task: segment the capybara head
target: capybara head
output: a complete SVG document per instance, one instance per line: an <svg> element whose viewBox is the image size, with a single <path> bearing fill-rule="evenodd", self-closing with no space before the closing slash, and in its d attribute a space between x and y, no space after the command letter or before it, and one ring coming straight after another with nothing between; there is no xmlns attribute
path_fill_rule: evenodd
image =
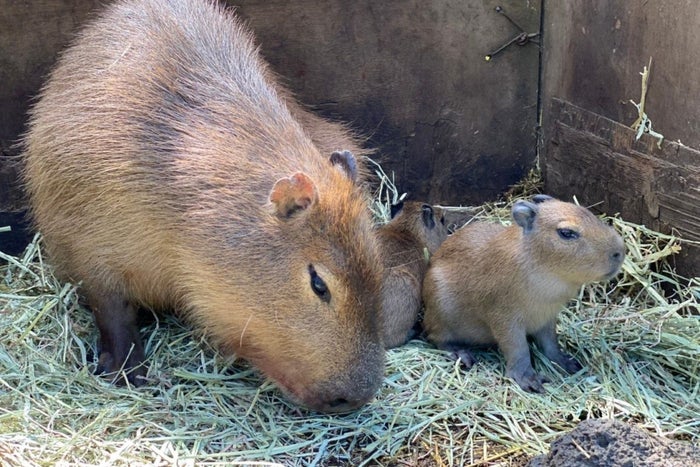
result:
<svg viewBox="0 0 700 467"><path fill-rule="evenodd" d="M587 208L557 200L546 195L536 195L531 202L525 201L517 201L512 208L513 219L523 229L523 245L522 260L533 267L539 268L540 272L548 272L569 283L579 285L593 281L608 279L616 275L622 264L625 254L624 242L617 232L594 215Z"/></svg>
<svg viewBox="0 0 700 467"><path fill-rule="evenodd" d="M379 298L381 271L374 237L371 233L373 226L358 188L342 187L346 183L351 184L357 180L357 165L351 153L344 151L331 154L331 162L342 169L340 176L334 174L334 187L327 187L322 198L316 194L311 180L298 174L292 177L293 183L287 187L284 179L277 182L270 196L280 229L286 230L291 247L288 253L290 260L289 277L282 276L280 292L285 291L284 297L294 297L298 302L296 309L288 309L294 327L271 333L268 326L263 326L263 343L269 339L276 344L270 350L273 356L272 367L265 370L273 374L280 368L292 377L278 379L292 394L305 400L312 398L312 405L325 411L353 409L373 396L382 380L383 370L383 353L379 338ZM290 350L295 348L296 358L283 368ZM296 208L291 213L284 208L295 198ZM287 302L283 300L277 316L284 314ZM295 382L295 376L303 371L306 376ZM278 347L277 339L292 342ZM294 288L288 291L284 281Z"/></svg>
<svg viewBox="0 0 700 467"><path fill-rule="evenodd" d="M221 346L249 360L279 384L293 399L310 408L322 411L344 411L356 408L373 397L383 377L383 350L379 334L379 299L381 268L371 219L359 189L353 186L352 173L347 171L348 166L333 160L339 170L329 172L330 181L321 188L308 174L298 172L278 180L270 191L266 219L262 220L259 247L249 252L250 260L241 259L239 253L220 252L210 272L218 277L202 276L204 283L191 292L192 313L213 340ZM241 282L246 284L246 297L240 297ZM231 275L232 282L228 283L224 271Z"/></svg>
<svg viewBox="0 0 700 467"><path fill-rule="evenodd" d="M218 2L199 0L124 0L110 3L101 16L85 28L59 60L32 111L25 142L26 179L36 226L43 231L46 245L63 276L82 283L100 327L107 371L120 371L132 343L111 340L138 339L133 317L136 305L179 310L220 347L252 361L300 403L323 412L351 410L372 399L382 380L384 354L378 325L382 268L361 175L363 168L343 146L333 155L321 152L318 145L352 141L343 127L324 124L291 100L257 52L251 33Z"/></svg>
<svg viewBox="0 0 700 467"><path fill-rule="evenodd" d="M431 255L435 253L444 240L447 239L448 231L442 210L425 203L413 201L401 201L391 206L391 220L387 227L398 231L409 232L422 246L426 247Z"/></svg>

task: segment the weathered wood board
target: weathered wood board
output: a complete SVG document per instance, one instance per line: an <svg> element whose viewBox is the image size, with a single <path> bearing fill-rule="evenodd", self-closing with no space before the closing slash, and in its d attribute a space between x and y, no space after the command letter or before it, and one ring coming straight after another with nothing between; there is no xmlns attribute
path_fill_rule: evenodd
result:
<svg viewBox="0 0 700 467"><path fill-rule="evenodd" d="M656 139L645 135L640 141L635 141L635 133L631 128L562 100L553 98L551 108L552 124L550 128L546 162L543 167L548 186L555 188L558 195L567 198L574 196L586 204L595 205L594 209L611 214L622 213L624 219L664 232L673 233L683 239L700 242L700 152L677 143L665 142L659 150ZM700 246L685 243L676 259L679 271L692 276L700 275Z"/></svg>
<svg viewBox="0 0 700 467"><path fill-rule="evenodd" d="M528 32L539 32L539 1L507 0L450 0L438 2L411 0L327 0L272 1L268 0L230 0L255 29L262 52L302 101L326 115L348 121L368 135L387 173L395 173L397 186L415 198L443 204L476 204L493 199L523 177L534 164L536 152L537 97L539 50L535 44L513 45L487 62L483 57L521 32L494 9L499 6Z"/></svg>
<svg viewBox="0 0 700 467"><path fill-rule="evenodd" d="M396 0L318 1L233 0L228 2L249 22L265 57L300 100L322 114L345 121L365 133L389 173L394 172L400 189L415 197L448 204L473 204L492 199L519 180L534 164L538 65L539 51L535 44L513 45L487 63L484 56L520 32L494 8L499 5L529 32L539 31L539 3L516 0L454 0L435 2ZM60 51L87 17L107 0L38 0L30 2L0 1L0 134L0 141L9 146L22 131L28 105ZM19 208L5 172L0 170L0 211Z"/></svg>
<svg viewBox="0 0 700 467"><path fill-rule="evenodd" d="M547 191L560 196L576 195L583 204L593 204L603 199L602 208L609 212L619 211L623 218L667 231L674 231L688 240L700 237L700 200L698 170L700 163L700 73L700 36L696 33L700 18L697 0L568 0L545 3L543 18L544 39L541 99L543 135L540 156ZM638 110L631 102L640 103L642 91L642 71L652 57L644 108L654 129L666 137L660 150L655 139L644 136L641 142L634 142L630 126L638 116ZM691 276L700 276L700 258L695 247L687 246L677 258L678 271Z"/></svg>
<svg viewBox="0 0 700 467"><path fill-rule="evenodd" d="M544 10L543 89L544 111L548 110L550 98L556 97L621 123L629 125L637 119L637 109L629 101L640 102L641 90L641 72L652 58L645 109L651 120L654 128L664 134L668 141L681 141L684 145L700 150L700 72L700 36L697 32L700 21L700 4L695 0L569 0L546 2Z"/></svg>

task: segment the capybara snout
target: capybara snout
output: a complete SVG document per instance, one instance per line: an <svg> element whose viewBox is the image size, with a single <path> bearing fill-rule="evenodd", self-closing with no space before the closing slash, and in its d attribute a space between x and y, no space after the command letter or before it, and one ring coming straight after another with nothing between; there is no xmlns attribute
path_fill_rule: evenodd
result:
<svg viewBox="0 0 700 467"><path fill-rule="evenodd" d="M43 233L46 246L59 275L81 283L100 330L102 371L124 371L132 383L142 383L147 372L135 317L137 308L175 309L216 345L254 363L299 402L316 410L350 410L369 400L377 390L383 374L383 353L378 326L382 269L362 178L364 167L354 154L358 142L344 127L314 116L292 99L260 57L249 31L217 2L206 0L117 0L83 30L58 61L31 112L24 144L25 178L35 224Z"/></svg>

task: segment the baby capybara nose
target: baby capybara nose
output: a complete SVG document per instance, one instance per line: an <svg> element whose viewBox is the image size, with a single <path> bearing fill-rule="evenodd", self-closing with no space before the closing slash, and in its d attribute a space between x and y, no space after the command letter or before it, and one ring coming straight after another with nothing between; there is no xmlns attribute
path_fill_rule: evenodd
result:
<svg viewBox="0 0 700 467"><path fill-rule="evenodd" d="M610 258L613 262L618 263L622 263L624 259L625 255L624 249L620 249L620 250L613 252L610 256Z"/></svg>

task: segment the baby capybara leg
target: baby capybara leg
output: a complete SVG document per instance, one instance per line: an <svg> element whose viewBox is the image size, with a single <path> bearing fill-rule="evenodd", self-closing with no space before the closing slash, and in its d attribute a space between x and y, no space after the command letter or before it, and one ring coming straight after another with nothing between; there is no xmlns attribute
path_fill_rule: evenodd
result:
<svg viewBox="0 0 700 467"><path fill-rule="evenodd" d="M140 386L144 384L147 370L144 363L145 355L137 324L137 309L117 294L109 294L101 297L91 297L90 303L100 335L100 354L98 362L97 373L106 373L118 381L125 375L130 383L135 386Z"/></svg>
<svg viewBox="0 0 700 467"><path fill-rule="evenodd" d="M570 355L562 351L558 343L558 338L556 332L556 318L555 318L532 336L540 349L548 359L557 364L569 373L575 373L582 369L581 364L574 358Z"/></svg>
<svg viewBox="0 0 700 467"><path fill-rule="evenodd" d="M525 331L524 329L520 329L516 326L505 326L501 329L494 329L494 336L506 360L506 376L513 378L524 391L542 393L544 391L543 383L548 382L546 378L535 371L532 365L530 351Z"/></svg>

